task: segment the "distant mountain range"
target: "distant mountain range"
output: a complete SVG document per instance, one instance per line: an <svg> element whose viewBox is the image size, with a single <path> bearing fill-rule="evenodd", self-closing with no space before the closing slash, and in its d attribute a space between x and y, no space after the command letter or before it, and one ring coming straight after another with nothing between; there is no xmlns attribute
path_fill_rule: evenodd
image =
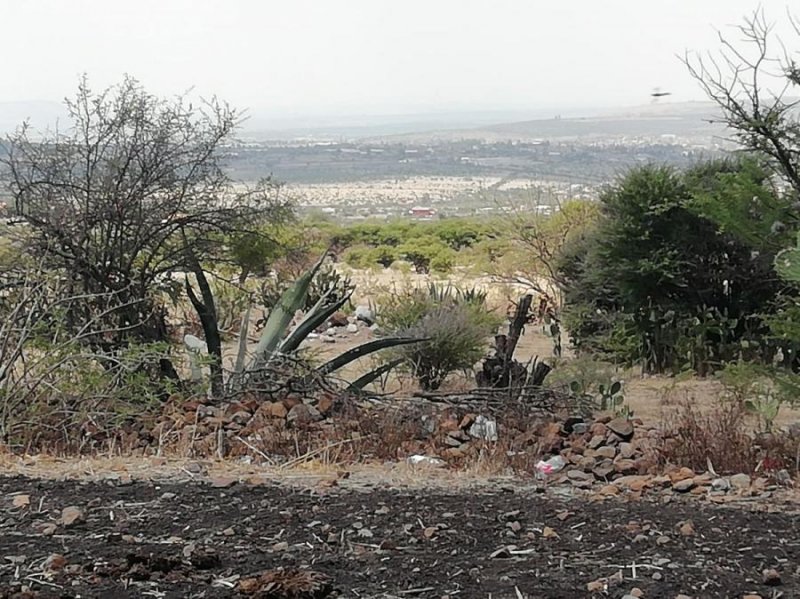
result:
<svg viewBox="0 0 800 599"><path fill-rule="evenodd" d="M539 119L500 123L485 126L457 129L439 129L381 138L395 142L422 143L429 141L452 141L460 139L479 139L492 142L507 141L524 141L529 142L537 140L574 141L629 140L635 138L675 137L684 140L693 140L705 145L718 138L720 142L725 136L725 127L714 104L709 102L688 102L684 103L657 103L649 105L605 111L589 116Z"/></svg>
<svg viewBox="0 0 800 599"><path fill-rule="evenodd" d="M563 141L576 140L590 141L639 137L675 136L684 139L710 140L724 135L724 126L718 122L715 104L708 102L692 102L676 103L663 101L644 106L586 111L587 116L575 116L575 110L561 117L553 110L486 111L398 115L263 118L253 113L243 126L239 136L257 141L304 139L338 139L419 143L437 140L481 139L489 141L550 139ZM37 129L65 120L66 111L61 103L38 101L34 102L0 102L0 134L11 131L26 119Z"/></svg>

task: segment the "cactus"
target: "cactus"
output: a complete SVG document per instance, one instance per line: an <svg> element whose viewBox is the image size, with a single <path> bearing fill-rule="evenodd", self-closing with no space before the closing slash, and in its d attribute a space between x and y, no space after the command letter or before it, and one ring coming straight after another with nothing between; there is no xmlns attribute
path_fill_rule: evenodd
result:
<svg viewBox="0 0 800 599"><path fill-rule="evenodd" d="M775 258L775 268L779 275L786 281L795 284L800 284L800 235L799 233L796 247L788 248L778 253Z"/></svg>

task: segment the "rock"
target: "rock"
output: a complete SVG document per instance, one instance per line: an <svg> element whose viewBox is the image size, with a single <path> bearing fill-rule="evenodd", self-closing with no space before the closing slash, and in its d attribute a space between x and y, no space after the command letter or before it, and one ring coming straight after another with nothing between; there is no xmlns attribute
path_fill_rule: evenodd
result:
<svg viewBox="0 0 800 599"><path fill-rule="evenodd" d="M565 434L570 434L575 432L575 425L580 424L585 424L583 418L579 417L567 417L562 424L562 429Z"/></svg>
<svg viewBox="0 0 800 599"><path fill-rule="evenodd" d="M448 447L453 448L459 448L463 443L463 441L449 434L445 437L444 442Z"/></svg>
<svg viewBox="0 0 800 599"><path fill-rule="evenodd" d="M338 332L336 328L332 327L329 328L324 331L324 336L336 337L335 336L337 332Z"/></svg>
<svg viewBox="0 0 800 599"><path fill-rule="evenodd" d="M606 459L601 462L596 464L592 471L592 472L598 479L605 480L613 473L615 472L615 466L611 460Z"/></svg>
<svg viewBox="0 0 800 599"><path fill-rule="evenodd" d="M613 484L609 484L602 487L599 492L600 495L609 496L617 496L620 492L619 487Z"/></svg>
<svg viewBox="0 0 800 599"><path fill-rule="evenodd" d="M458 429L464 430L468 430L476 420L477 416L476 414L469 413L464 415L457 426Z"/></svg>
<svg viewBox="0 0 800 599"><path fill-rule="evenodd" d="M595 455L600 458L604 458L613 459L616 454L616 448L611 446L605 446L596 448Z"/></svg>
<svg viewBox="0 0 800 599"><path fill-rule="evenodd" d="M640 491L650 483L651 477L642 475L628 475L615 479L615 484L623 488L627 488L635 492Z"/></svg>
<svg viewBox="0 0 800 599"><path fill-rule="evenodd" d="M591 474L583 472L579 470L570 470L567 474L568 479L572 481L586 481L590 482L593 480L593 476Z"/></svg>
<svg viewBox="0 0 800 599"><path fill-rule="evenodd" d="M542 537L546 539L553 538L559 538L558 534L555 530L548 526L544 526L542 533Z"/></svg>
<svg viewBox="0 0 800 599"><path fill-rule="evenodd" d="M614 463L614 467L617 472L623 475L633 475L639 472L636 461L629 459L617 459Z"/></svg>
<svg viewBox="0 0 800 599"><path fill-rule="evenodd" d="M20 494L14 496L12 500L12 506L16 508L22 508L30 506L30 495L24 494Z"/></svg>
<svg viewBox="0 0 800 599"><path fill-rule="evenodd" d="M742 599L762 599L761 595L753 594L745 594Z"/></svg>
<svg viewBox="0 0 800 599"><path fill-rule="evenodd" d="M281 401L287 411L292 409L296 405L304 403L299 397L293 395L283 398Z"/></svg>
<svg viewBox="0 0 800 599"><path fill-rule="evenodd" d="M603 578L587 583L586 587L588 592L593 593L600 593L605 592L608 586L607 579Z"/></svg>
<svg viewBox="0 0 800 599"><path fill-rule="evenodd" d="M619 456L624 459L629 459L633 458L636 452L634 445L627 442L623 442L618 445Z"/></svg>
<svg viewBox="0 0 800 599"><path fill-rule="evenodd" d="M234 477L222 476L217 476L211 478L209 482L212 488L230 488L238 483L238 479Z"/></svg>
<svg viewBox="0 0 800 599"><path fill-rule="evenodd" d="M782 584L781 576L779 572L773 568L763 570L762 575L762 579L764 584L768 586L778 586Z"/></svg>
<svg viewBox="0 0 800 599"><path fill-rule="evenodd" d="M601 446L605 443L605 436L595 435L589 440L588 446L589 448L595 450Z"/></svg>
<svg viewBox="0 0 800 599"><path fill-rule="evenodd" d="M731 487L731 486L728 480L724 478L717 478L712 480L711 485L713 490L720 491L728 491Z"/></svg>
<svg viewBox="0 0 800 599"><path fill-rule="evenodd" d="M340 311L336 311L329 319L329 324L333 327L344 327L349 324L349 320L346 314Z"/></svg>
<svg viewBox="0 0 800 599"><path fill-rule="evenodd" d="M478 415L474 422L470 427L468 432L472 437L488 441L493 442L498 440L498 430L496 420L488 418L482 415Z"/></svg>
<svg viewBox="0 0 800 599"><path fill-rule="evenodd" d="M332 336L327 334L323 335L321 335L319 339L322 343L326 343L331 344L336 343L336 339Z"/></svg>
<svg viewBox="0 0 800 599"><path fill-rule="evenodd" d="M673 483L672 488L675 492L684 493L689 491L696 486L693 478L687 478Z"/></svg>
<svg viewBox="0 0 800 599"><path fill-rule="evenodd" d="M587 489L592 486L594 479L593 474L584 472L580 470L571 470L567 473L567 477L573 486L582 489Z"/></svg>
<svg viewBox="0 0 800 599"><path fill-rule="evenodd" d="M446 459L451 460L459 460L465 458L467 455L466 447L461 446L457 447L447 447L441 451L441 456Z"/></svg>
<svg viewBox="0 0 800 599"><path fill-rule="evenodd" d="M669 473L669 479L674 485L674 483L688 479L693 479L695 475L694 471L689 468L684 467Z"/></svg>
<svg viewBox="0 0 800 599"><path fill-rule="evenodd" d="M63 569L67 565L67 561L63 554L55 553L49 556L44 563L45 570L54 571L58 571Z"/></svg>
<svg viewBox="0 0 800 599"><path fill-rule="evenodd" d="M602 422L598 420L590 426L589 431L592 436L598 436L602 438L606 437L608 433L608 429L606 425Z"/></svg>
<svg viewBox="0 0 800 599"><path fill-rule="evenodd" d="M347 333L352 334L358 333L358 325L354 323L351 323L346 326L346 331Z"/></svg>
<svg viewBox="0 0 800 599"><path fill-rule="evenodd" d="M741 474L736 474L730 477L729 481L731 486L736 489L746 489L750 488L751 484L751 478L748 474L739 473Z"/></svg>
<svg viewBox="0 0 800 599"><path fill-rule="evenodd" d="M607 423L607 428L620 437L622 440L627 441L631 439L634 433L634 427L632 422L626 418L616 418Z"/></svg>
<svg viewBox="0 0 800 599"><path fill-rule="evenodd" d="M589 429L589 424L584 422L574 423L572 430L573 434L581 435L586 433Z"/></svg>
<svg viewBox="0 0 800 599"><path fill-rule="evenodd" d="M294 406L288 413L286 417L287 423L304 423L318 421L322 419L322 416L316 408L307 404L300 403Z"/></svg>
<svg viewBox="0 0 800 599"><path fill-rule="evenodd" d="M355 316L358 321L364 322L369 326L374 324L375 318L374 313L370 307L366 305L358 305L355 310Z"/></svg>
<svg viewBox="0 0 800 599"><path fill-rule="evenodd" d="M85 513L83 509L77 506L70 506L63 509L59 520L60 524L66 527L71 527L85 521Z"/></svg>
<svg viewBox="0 0 800 599"><path fill-rule="evenodd" d="M690 519L680 524L679 529L680 534L687 537L695 535L695 531L693 523Z"/></svg>
<svg viewBox="0 0 800 599"><path fill-rule="evenodd" d="M41 522L33 525L33 529L44 536L51 536L55 534L57 530L56 524L51 522Z"/></svg>
<svg viewBox="0 0 800 599"><path fill-rule="evenodd" d="M287 417L288 411L287 407L281 402L266 402L260 409L269 417L283 419Z"/></svg>
<svg viewBox="0 0 800 599"><path fill-rule="evenodd" d="M637 587L633 587L630 592L629 595L638 599L644 597L644 591Z"/></svg>
<svg viewBox="0 0 800 599"><path fill-rule="evenodd" d="M328 395L325 395L319 399L316 405L317 410L323 415L328 415L331 411L333 407L335 402L334 398Z"/></svg>
<svg viewBox="0 0 800 599"><path fill-rule="evenodd" d="M245 425L250 419L252 415L246 411L241 410L234 413L231 417L231 421L237 424L241 425Z"/></svg>

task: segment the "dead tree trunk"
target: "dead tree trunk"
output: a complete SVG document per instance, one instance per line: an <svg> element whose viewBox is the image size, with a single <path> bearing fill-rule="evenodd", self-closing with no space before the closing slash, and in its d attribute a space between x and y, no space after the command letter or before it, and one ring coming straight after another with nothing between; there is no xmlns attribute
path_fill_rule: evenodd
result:
<svg viewBox="0 0 800 599"><path fill-rule="evenodd" d="M500 334L495 337L494 355L485 359L482 368L476 375L476 381L479 387L488 387L518 389L523 386L528 378L527 368L522 364L514 359L514 353L525 325L528 321L533 296L529 294L522 297L516 307L515 313L509 325L507 335Z"/></svg>

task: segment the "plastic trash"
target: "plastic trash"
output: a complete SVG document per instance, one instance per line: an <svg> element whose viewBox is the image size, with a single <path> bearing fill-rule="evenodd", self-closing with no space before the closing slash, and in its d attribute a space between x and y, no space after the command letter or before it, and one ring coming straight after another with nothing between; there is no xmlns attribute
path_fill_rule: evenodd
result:
<svg viewBox="0 0 800 599"><path fill-rule="evenodd" d="M556 455L546 460L541 460L536 463L535 467L537 478L543 479L563 469L567 463L566 459L560 455Z"/></svg>
<svg viewBox="0 0 800 599"><path fill-rule="evenodd" d="M488 441L493 442L498 440L498 431L497 422L482 415L479 415L469 429L468 432L472 437Z"/></svg>
<svg viewBox="0 0 800 599"><path fill-rule="evenodd" d="M416 454L417 455L412 455L407 458L407 463L414 465L426 465L436 467L441 467L445 465L444 460L434 457Z"/></svg>

